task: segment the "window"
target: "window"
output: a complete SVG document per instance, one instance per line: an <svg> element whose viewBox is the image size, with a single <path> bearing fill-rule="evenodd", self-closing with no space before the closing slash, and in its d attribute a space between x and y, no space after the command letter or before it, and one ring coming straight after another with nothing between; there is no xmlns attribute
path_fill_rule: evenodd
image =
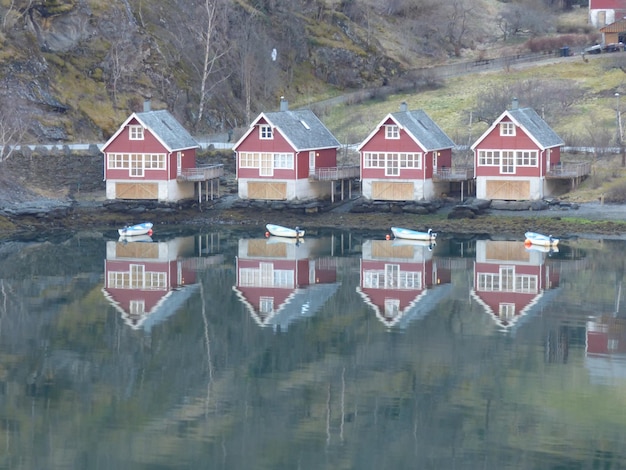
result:
<svg viewBox="0 0 626 470"><path fill-rule="evenodd" d="M478 155L478 166L499 166L500 162L500 152L496 150L479 150Z"/></svg>
<svg viewBox="0 0 626 470"><path fill-rule="evenodd" d="M142 126L136 125L132 125L130 126L129 127L129 139L132 140L143 140L144 138L144 130Z"/></svg>
<svg viewBox="0 0 626 470"><path fill-rule="evenodd" d="M274 155L274 168L285 169L294 169L294 161L293 154L287 153L278 153Z"/></svg>
<svg viewBox="0 0 626 470"><path fill-rule="evenodd" d="M364 168L385 168L385 174L389 176L399 175L400 169L403 168L410 168L421 169L421 153L380 153L366 152L364 155Z"/></svg>
<svg viewBox="0 0 626 470"><path fill-rule="evenodd" d="M538 158L537 155L537 151L530 151L516 151L516 165L518 166L533 167L537 167Z"/></svg>
<svg viewBox="0 0 626 470"><path fill-rule="evenodd" d="M241 152L239 155L239 164L240 168L259 168L260 154L258 153L245 152Z"/></svg>
<svg viewBox="0 0 626 470"><path fill-rule="evenodd" d="M517 275L515 279L515 292L534 293L538 293L538 280L537 276L529 275Z"/></svg>
<svg viewBox="0 0 626 470"><path fill-rule="evenodd" d="M135 177L140 177L144 176L143 155L141 154L131 154L130 157L130 171L129 175Z"/></svg>
<svg viewBox="0 0 626 470"><path fill-rule="evenodd" d="M499 306L499 313L498 315L501 320L502 321L506 320L507 322L513 320L515 316L515 304L505 303L500 303Z"/></svg>
<svg viewBox="0 0 626 470"><path fill-rule="evenodd" d="M259 128L260 135L260 139L265 140L269 140L273 139L272 127L268 125L260 125Z"/></svg>
<svg viewBox="0 0 626 470"><path fill-rule="evenodd" d="M259 176L273 176L273 155L268 153L261 153L260 156L260 167Z"/></svg>
<svg viewBox="0 0 626 470"><path fill-rule="evenodd" d="M511 174L515 173L515 160L513 151L502 151L501 155L501 159L500 172L504 174Z"/></svg>
<svg viewBox="0 0 626 470"><path fill-rule="evenodd" d="M398 139L400 138L399 133L399 129L397 125L388 125L386 126L385 127L385 138L388 139Z"/></svg>
<svg viewBox="0 0 626 470"><path fill-rule="evenodd" d="M156 169L158 170L165 169L165 154L145 154L144 157L144 164L146 169Z"/></svg>
<svg viewBox="0 0 626 470"><path fill-rule="evenodd" d="M515 136L516 132L514 123L510 122L503 122L501 123L500 124L500 136Z"/></svg>

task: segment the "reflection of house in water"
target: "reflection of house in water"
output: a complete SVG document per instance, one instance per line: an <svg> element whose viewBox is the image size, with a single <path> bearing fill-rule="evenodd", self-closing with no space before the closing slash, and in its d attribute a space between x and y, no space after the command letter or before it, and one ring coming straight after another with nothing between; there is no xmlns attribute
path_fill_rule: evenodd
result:
<svg viewBox="0 0 626 470"><path fill-rule="evenodd" d="M237 281L233 289L246 306L257 323L262 326L271 326L277 330L285 331L290 323L302 317L314 315L338 289L337 277L336 258L315 255L327 241L322 239L309 239L299 241L277 237L271 237L267 239L239 239L238 256L236 262Z"/></svg>
<svg viewBox="0 0 626 470"><path fill-rule="evenodd" d="M474 266L474 287L471 294L484 308L501 328L509 329L519 325L523 318L529 318L547 299L549 290L553 296L559 284L560 276L557 269L551 269L551 264L545 262L549 254L542 249L528 248L520 241L504 241L478 240L476 244L476 260Z"/></svg>
<svg viewBox="0 0 626 470"><path fill-rule="evenodd" d="M432 255L432 247L426 242L403 240L368 240L363 245L362 251L360 287L356 290L374 310L378 318L387 326L406 327L409 322L424 316L442 300L449 293L451 274L449 269L438 266Z"/></svg>
<svg viewBox="0 0 626 470"><path fill-rule="evenodd" d="M211 241L206 237L179 237L168 241L150 242L135 242L111 241L107 242L107 253L105 263L105 285L103 289L105 296L121 314L125 322L135 329L143 328L146 332L179 310L186 300L196 291L198 286L196 276L198 270L208 265L223 262L223 255L208 256L206 247ZM204 254L201 258L196 253Z"/></svg>
<svg viewBox="0 0 626 470"><path fill-rule="evenodd" d="M611 379L626 379L626 318L611 314L605 314L588 321L586 325L586 352L585 363L594 382L605 382Z"/></svg>

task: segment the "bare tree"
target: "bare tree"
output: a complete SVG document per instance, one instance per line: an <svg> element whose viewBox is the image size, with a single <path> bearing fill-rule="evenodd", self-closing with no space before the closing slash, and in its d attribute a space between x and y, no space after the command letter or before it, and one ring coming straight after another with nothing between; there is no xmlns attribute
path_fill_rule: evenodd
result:
<svg viewBox="0 0 626 470"><path fill-rule="evenodd" d="M13 155L16 146L22 144L22 140L27 132L27 127L22 109L23 109L17 102L5 98L0 101L0 162L7 160Z"/></svg>

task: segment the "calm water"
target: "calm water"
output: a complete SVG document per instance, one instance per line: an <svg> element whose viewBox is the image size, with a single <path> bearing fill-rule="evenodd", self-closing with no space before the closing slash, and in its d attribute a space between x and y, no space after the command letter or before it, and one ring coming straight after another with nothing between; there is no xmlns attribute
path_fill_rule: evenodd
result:
<svg viewBox="0 0 626 470"><path fill-rule="evenodd" d="M159 229L150 242L121 243L108 234L87 234L0 242L0 468L160 469L164 468L261 469L617 469L626 467L626 329L625 242L594 240L565 240L554 254L526 249L521 240L440 238L434 247L385 241L384 234L310 232L300 245L264 238L262 233L184 233Z"/></svg>

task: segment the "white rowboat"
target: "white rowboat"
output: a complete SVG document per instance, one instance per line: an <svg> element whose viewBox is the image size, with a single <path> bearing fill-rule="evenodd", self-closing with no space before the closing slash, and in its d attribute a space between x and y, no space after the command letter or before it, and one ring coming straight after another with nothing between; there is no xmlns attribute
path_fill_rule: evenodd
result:
<svg viewBox="0 0 626 470"><path fill-rule="evenodd" d="M550 235L544 235L539 233L531 232L525 232L525 243L529 243L535 245L543 246L547 247L554 246L558 245L560 239L554 238Z"/></svg>
<svg viewBox="0 0 626 470"><path fill-rule="evenodd" d="M150 235L152 232L153 223L149 222L138 224L130 226L126 226L118 230L119 235L125 237L144 235Z"/></svg>
<svg viewBox="0 0 626 470"><path fill-rule="evenodd" d="M293 238L299 238L304 237L305 231L300 229L297 227L294 229L277 225L271 224L267 224L266 228L270 235L282 237Z"/></svg>
<svg viewBox="0 0 626 470"><path fill-rule="evenodd" d="M391 230L395 238L413 240L431 241L436 240L437 234L430 229L426 232L419 231L403 228L395 227L391 227Z"/></svg>

